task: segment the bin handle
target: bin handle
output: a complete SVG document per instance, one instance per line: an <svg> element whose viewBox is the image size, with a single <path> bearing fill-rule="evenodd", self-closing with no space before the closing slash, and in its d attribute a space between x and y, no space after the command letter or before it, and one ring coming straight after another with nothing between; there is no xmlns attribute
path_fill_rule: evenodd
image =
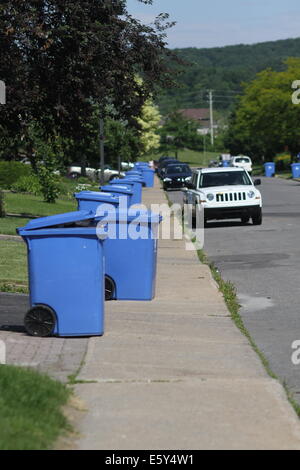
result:
<svg viewBox="0 0 300 470"><path fill-rule="evenodd" d="M31 239L30 238L26 238L26 240L27 246L29 251L31 251Z"/></svg>

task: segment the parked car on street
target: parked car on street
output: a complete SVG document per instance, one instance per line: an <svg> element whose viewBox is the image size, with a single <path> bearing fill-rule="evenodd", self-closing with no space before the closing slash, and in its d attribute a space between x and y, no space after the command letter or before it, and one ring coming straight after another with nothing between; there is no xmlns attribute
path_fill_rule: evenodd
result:
<svg viewBox="0 0 300 470"><path fill-rule="evenodd" d="M158 164L158 168L157 172L159 177L162 178L163 175L163 171L168 164L172 163L176 163L179 161L174 158L169 157L164 159Z"/></svg>
<svg viewBox="0 0 300 470"><path fill-rule="evenodd" d="M192 171L188 165L184 163L176 162L177 163L172 162L163 169L163 173L162 177L163 181L163 189L167 191L169 189L182 188L187 186L187 182L191 180Z"/></svg>
<svg viewBox="0 0 300 470"><path fill-rule="evenodd" d="M121 162L121 169L124 170L129 170L133 168L134 168L134 163L128 162Z"/></svg>
<svg viewBox="0 0 300 470"><path fill-rule="evenodd" d="M240 156L235 156L231 157L230 164L230 166L235 167L242 168L246 170L250 175L252 171L252 162L251 158L247 156L239 155Z"/></svg>
<svg viewBox="0 0 300 470"><path fill-rule="evenodd" d="M104 176L105 182L107 182L119 176L119 173L117 170L113 170L110 166L105 166L104 172ZM81 176L82 172L81 166L77 166L73 165L68 168L67 175L69 177L75 179ZM86 176L94 180L99 179L101 171L93 168L87 167L86 170ZM125 176L124 172L120 172L120 176L123 177Z"/></svg>
<svg viewBox="0 0 300 470"><path fill-rule="evenodd" d="M255 187L261 184L261 180L256 180L253 182L248 172L241 168L225 167L227 168L204 168L193 171L191 180L184 194L184 203L191 205L193 215L195 215L197 206L204 210L204 221L212 220L231 219L239 218L243 224L249 223L250 217L254 225L261 225L262 221L262 199L260 191Z"/></svg>

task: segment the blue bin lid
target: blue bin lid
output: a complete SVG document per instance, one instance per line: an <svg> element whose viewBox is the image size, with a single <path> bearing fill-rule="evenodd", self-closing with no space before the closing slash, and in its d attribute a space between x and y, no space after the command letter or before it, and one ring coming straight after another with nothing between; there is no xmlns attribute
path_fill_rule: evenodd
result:
<svg viewBox="0 0 300 470"><path fill-rule="evenodd" d="M142 179L135 179L123 178L125 179L115 180L111 180L110 183L112 185L115 187L115 185L122 185L120 186L127 184L133 185L138 183L142 185L144 182L144 180Z"/></svg>
<svg viewBox="0 0 300 470"><path fill-rule="evenodd" d="M74 197L77 199L107 202L118 203L119 201L119 196L116 195L108 192L87 191L83 191L78 193L74 193Z"/></svg>
<svg viewBox="0 0 300 470"><path fill-rule="evenodd" d="M147 172L154 172L156 171L152 168L148 167L141 167L141 169L142 173Z"/></svg>
<svg viewBox="0 0 300 470"><path fill-rule="evenodd" d="M126 195L133 195L134 193L133 191L124 185L125 186L119 185L108 185L106 186L102 186L101 189L102 191L114 193L118 193Z"/></svg>
<svg viewBox="0 0 300 470"><path fill-rule="evenodd" d="M162 220L162 216L149 210L137 209L117 209L112 211L111 210L105 211L105 215L101 216L95 217L95 220L101 220L105 217L106 222L122 222L132 223L136 220L136 223L160 223Z"/></svg>
<svg viewBox="0 0 300 470"><path fill-rule="evenodd" d="M29 221L25 227L17 228L17 234L24 231L37 230L45 228L54 227L59 226L66 225L78 222L92 220L95 215L93 211L75 211L67 213L59 214L51 216L43 217L39 218Z"/></svg>

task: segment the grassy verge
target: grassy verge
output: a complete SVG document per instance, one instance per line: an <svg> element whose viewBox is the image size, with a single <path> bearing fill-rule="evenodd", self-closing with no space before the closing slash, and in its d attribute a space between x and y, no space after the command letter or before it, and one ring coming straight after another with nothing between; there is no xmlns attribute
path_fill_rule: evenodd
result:
<svg viewBox="0 0 300 470"><path fill-rule="evenodd" d="M28 292L27 271L27 256L26 245L23 243L12 241L0 240L0 291L5 292L13 292L26 293Z"/></svg>
<svg viewBox="0 0 300 470"><path fill-rule="evenodd" d="M30 219L28 218L18 217L8 216L4 218L0 218L0 234L11 235L17 236L16 235L16 228L24 226L28 223Z"/></svg>
<svg viewBox="0 0 300 470"><path fill-rule="evenodd" d="M5 209L7 213L13 215L0 218L0 234L11 235L16 235L16 228L24 226L31 219L29 218L48 216L73 211L77 209L77 204L75 199L58 199L55 204L51 204L43 202L41 197L28 194L11 193L7 192L5 195ZM18 217L12 214L22 215Z"/></svg>
<svg viewBox="0 0 300 470"><path fill-rule="evenodd" d="M213 152L199 152L191 150L184 150L180 151L178 156L179 160L183 161L191 166L208 166L211 160L217 160L220 154L221 153Z"/></svg>
<svg viewBox="0 0 300 470"><path fill-rule="evenodd" d="M51 204L43 202L41 197L27 194L11 193L5 193L5 205L7 213L18 214L25 214L25 216L45 216L54 215L60 213L68 212L76 210L76 203L75 199L58 199L55 204Z"/></svg>
<svg viewBox="0 0 300 470"><path fill-rule="evenodd" d="M60 434L65 431L70 430L67 421L60 409L67 403L70 393L64 385L36 372L32 370L6 365L1 365L0 372L0 450L43 450L51 448Z"/></svg>
<svg viewBox="0 0 300 470"><path fill-rule="evenodd" d="M178 152L178 160L179 160L188 164L191 166L207 166L211 160L217 160L221 152L201 152L187 149L183 149ZM149 155L140 160L148 161L153 159L157 160L164 154L158 155L152 154L154 155ZM169 156L174 157L174 152L173 154L169 153Z"/></svg>
<svg viewBox="0 0 300 470"><path fill-rule="evenodd" d="M272 370L268 361L264 355L257 346L246 327L239 312L240 308L235 287L232 283L224 280L212 262L209 261L203 250L198 250L198 256L201 262L208 265L210 268L214 279L218 285L220 291L223 295L224 299L233 321L237 327L247 338L250 344L259 357L263 365L270 377L280 381L276 375ZM282 383L287 395L288 399L298 416L300 418L300 406L294 399L292 394L285 383Z"/></svg>

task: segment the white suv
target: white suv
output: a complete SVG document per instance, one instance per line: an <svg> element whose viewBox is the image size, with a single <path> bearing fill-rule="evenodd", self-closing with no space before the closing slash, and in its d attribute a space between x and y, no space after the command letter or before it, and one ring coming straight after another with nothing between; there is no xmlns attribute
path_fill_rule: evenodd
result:
<svg viewBox="0 0 300 470"><path fill-rule="evenodd" d="M195 214L196 205L200 205L204 210L204 220L221 219L233 219L237 218L241 219L242 223L248 223L251 218L254 225L261 225L262 221L262 200L260 191L255 186L261 184L260 180L253 181L246 170L239 168L226 167L228 168L206 168L194 170L191 181L188 185L188 189L184 192L184 204L192 204L192 209Z"/></svg>
<svg viewBox="0 0 300 470"><path fill-rule="evenodd" d="M239 155L240 156L235 156L231 157L230 164L231 166L245 169L247 172L251 174L252 170L252 162L251 158L247 156Z"/></svg>

